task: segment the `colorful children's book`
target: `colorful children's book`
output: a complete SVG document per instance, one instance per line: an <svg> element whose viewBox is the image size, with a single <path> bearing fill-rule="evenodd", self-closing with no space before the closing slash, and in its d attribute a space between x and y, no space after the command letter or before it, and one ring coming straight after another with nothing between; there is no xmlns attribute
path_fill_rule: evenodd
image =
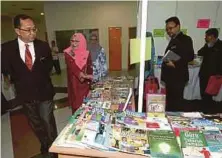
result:
<svg viewBox="0 0 222 158"><path fill-rule="evenodd" d="M214 131L210 132L204 132L205 138L210 151L213 152L217 152L222 154L222 135L221 133L217 133Z"/></svg>
<svg viewBox="0 0 222 158"><path fill-rule="evenodd" d="M167 130L172 131L171 127L167 119L163 117L162 118L160 117L147 117L146 124L146 129L149 130Z"/></svg>
<svg viewBox="0 0 222 158"><path fill-rule="evenodd" d="M125 127L117 126L114 125L112 131L113 129L113 133L112 138L110 144L111 147L123 152L127 152L135 154L148 155L150 154L149 144L147 138L147 131L138 129Z"/></svg>
<svg viewBox="0 0 222 158"><path fill-rule="evenodd" d="M147 117L158 117L165 118L165 113L161 113L157 112L159 113L155 112L156 113L149 112L148 114L147 112Z"/></svg>
<svg viewBox="0 0 222 158"><path fill-rule="evenodd" d="M210 153L208 146L207 148L207 143L204 135L203 132L199 131L181 131L180 134L181 145L183 152L185 158L198 157L204 158L205 155L208 155L209 157Z"/></svg>
<svg viewBox="0 0 222 158"><path fill-rule="evenodd" d="M146 111L149 112L159 112L163 113L165 112L165 108L166 98L165 94L147 94L146 103Z"/></svg>
<svg viewBox="0 0 222 158"><path fill-rule="evenodd" d="M220 130L214 125L216 124L212 121L204 118L196 118L191 120L191 124L192 126L197 128L201 130L211 130L215 129L216 130Z"/></svg>
<svg viewBox="0 0 222 158"><path fill-rule="evenodd" d="M140 129L146 129L146 120L147 116L146 113L133 112L131 111L126 110L126 111L118 113L116 113L116 123L118 123L126 125L128 127L132 127Z"/></svg>
<svg viewBox="0 0 222 158"><path fill-rule="evenodd" d="M182 155L181 150L178 144L175 136L173 132L171 131L151 131L149 132L148 133L148 138L150 145L150 149L152 158L182 158Z"/></svg>

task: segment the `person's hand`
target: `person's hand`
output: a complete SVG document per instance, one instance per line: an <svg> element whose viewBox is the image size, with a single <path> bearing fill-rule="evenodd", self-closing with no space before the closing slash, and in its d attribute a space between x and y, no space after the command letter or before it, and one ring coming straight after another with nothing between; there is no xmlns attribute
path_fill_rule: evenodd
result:
<svg viewBox="0 0 222 158"><path fill-rule="evenodd" d="M83 82L84 82L85 78L85 74L82 72L80 72L79 77L80 81Z"/></svg>
<svg viewBox="0 0 222 158"><path fill-rule="evenodd" d="M4 76L4 80L5 84L4 85L4 89L8 89L9 88L11 84L10 80L8 76Z"/></svg>
<svg viewBox="0 0 222 158"><path fill-rule="evenodd" d="M85 78L85 74L82 72L80 72L79 77L80 78Z"/></svg>
<svg viewBox="0 0 222 158"><path fill-rule="evenodd" d="M168 61L166 64L167 66L175 68L175 64L171 61Z"/></svg>
<svg viewBox="0 0 222 158"><path fill-rule="evenodd" d="M80 78L80 82L83 83L85 79L84 78Z"/></svg>
<svg viewBox="0 0 222 158"><path fill-rule="evenodd" d="M91 75L87 75L86 73L85 78L91 80L93 79L93 76Z"/></svg>

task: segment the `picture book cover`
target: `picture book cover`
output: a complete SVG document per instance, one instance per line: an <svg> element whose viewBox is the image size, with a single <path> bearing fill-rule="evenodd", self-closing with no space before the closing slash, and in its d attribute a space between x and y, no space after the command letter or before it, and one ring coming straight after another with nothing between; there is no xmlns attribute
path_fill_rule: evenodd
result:
<svg viewBox="0 0 222 158"><path fill-rule="evenodd" d="M204 135L202 131L181 131L180 134L181 146L183 151L184 157L205 157L203 156L208 155L209 157L210 153L208 146L207 148L207 143Z"/></svg>
<svg viewBox="0 0 222 158"><path fill-rule="evenodd" d="M105 128L106 128L104 124L100 124L99 127L98 131L94 131L86 129L85 131L82 139L81 142L88 145L89 147L94 148L105 150L108 150L108 148L107 148L105 143L108 138L106 133L107 133Z"/></svg>
<svg viewBox="0 0 222 158"><path fill-rule="evenodd" d="M182 147L183 148L191 146L192 147L206 147L207 145L205 137L202 131L181 131L180 136Z"/></svg>
<svg viewBox="0 0 222 158"><path fill-rule="evenodd" d="M146 129L149 130L167 130L172 131L172 129L167 119L166 118L156 117L147 117L146 122Z"/></svg>
<svg viewBox="0 0 222 158"><path fill-rule="evenodd" d="M147 112L163 112L163 113L165 112L165 108L166 98L165 94L147 94L146 99L147 100L146 105Z"/></svg>
<svg viewBox="0 0 222 158"><path fill-rule="evenodd" d="M138 129L125 127L117 126L113 126L113 133L111 141L111 147L118 149L119 151L132 153L134 154L149 155L150 153L149 144L147 138L147 131Z"/></svg>
<svg viewBox="0 0 222 158"><path fill-rule="evenodd" d="M123 124L124 124L129 127L132 127L140 129L146 129L146 120L147 116L146 113L142 113L130 111L126 110L127 111L121 112L116 114L116 122Z"/></svg>
<svg viewBox="0 0 222 158"><path fill-rule="evenodd" d="M192 119L191 122L192 125L197 127L204 128L206 126L214 126L215 125L213 121L203 118L194 118L196 119Z"/></svg>
<svg viewBox="0 0 222 158"><path fill-rule="evenodd" d="M111 114L110 116L111 111L109 111L109 110L98 107L94 107L93 109L92 107L91 114L92 112L91 116L91 120L94 121L106 123L109 123L110 121Z"/></svg>
<svg viewBox="0 0 222 158"><path fill-rule="evenodd" d="M147 117L160 117L165 118L165 113L153 112L148 112L147 115Z"/></svg>
<svg viewBox="0 0 222 158"><path fill-rule="evenodd" d="M71 144L81 144L81 142L85 132L85 128L86 124L82 124L81 126L80 124L76 126L73 126L72 130L69 134L66 140L66 143Z"/></svg>
<svg viewBox="0 0 222 158"><path fill-rule="evenodd" d="M204 135L208 146L210 151L213 152L218 152L222 154L222 135L221 133L211 132L204 132Z"/></svg>
<svg viewBox="0 0 222 158"><path fill-rule="evenodd" d="M148 133L148 140L150 144L150 146L151 156L154 158L182 158L182 155L181 150L178 144L174 134L172 131L151 131L149 132Z"/></svg>

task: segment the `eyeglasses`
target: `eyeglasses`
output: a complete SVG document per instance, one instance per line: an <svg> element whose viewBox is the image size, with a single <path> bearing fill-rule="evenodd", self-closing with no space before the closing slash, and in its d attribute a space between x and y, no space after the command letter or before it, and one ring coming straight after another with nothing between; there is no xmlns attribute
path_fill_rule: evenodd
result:
<svg viewBox="0 0 222 158"><path fill-rule="evenodd" d="M36 32L39 30L37 28L29 29L28 30L19 28L17 29L27 32L31 34L31 32L37 33Z"/></svg>
<svg viewBox="0 0 222 158"><path fill-rule="evenodd" d="M171 30L177 27L177 25L173 26L175 27L168 27L167 26L166 31Z"/></svg>
<svg viewBox="0 0 222 158"><path fill-rule="evenodd" d="M75 40L70 40L70 42L79 42L81 41Z"/></svg>

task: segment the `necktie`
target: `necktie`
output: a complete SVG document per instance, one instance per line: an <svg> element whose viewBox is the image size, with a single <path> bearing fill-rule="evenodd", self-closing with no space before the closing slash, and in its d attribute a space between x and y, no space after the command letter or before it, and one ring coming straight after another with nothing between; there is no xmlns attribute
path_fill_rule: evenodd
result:
<svg viewBox="0 0 222 158"><path fill-rule="evenodd" d="M27 44L25 44L26 49L25 52L25 63L29 70L33 69L32 68L32 57L29 49L29 45Z"/></svg>

